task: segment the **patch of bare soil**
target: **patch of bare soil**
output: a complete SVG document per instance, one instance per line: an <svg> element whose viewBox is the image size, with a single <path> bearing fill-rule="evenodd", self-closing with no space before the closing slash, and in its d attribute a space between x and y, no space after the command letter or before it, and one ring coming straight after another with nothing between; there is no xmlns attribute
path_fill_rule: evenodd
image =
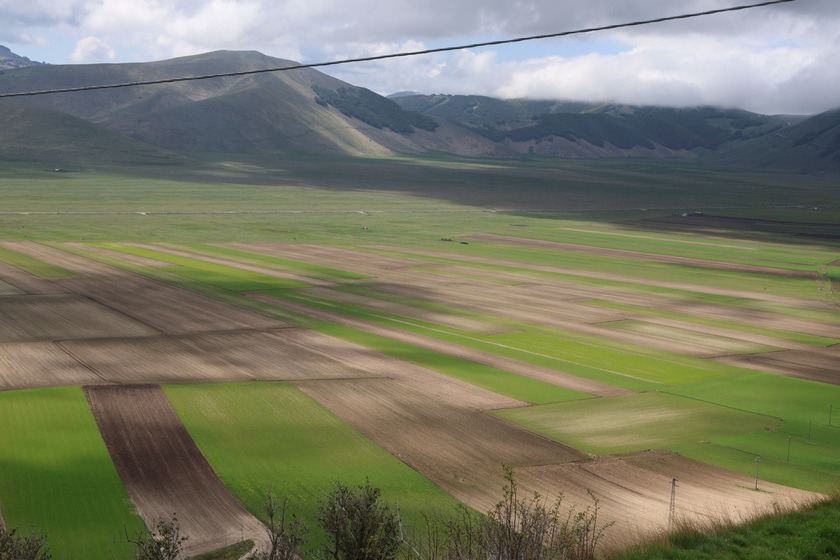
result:
<svg viewBox="0 0 840 560"><path fill-rule="evenodd" d="M5 286L3 295L9 295L17 293L41 294L66 293L67 290L56 284L51 279L43 279L3 262L0 262L0 278ZM5 244L0 244L0 246L5 246ZM8 248L14 250L12 246Z"/></svg>
<svg viewBox="0 0 840 560"><path fill-rule="evenodd" d="M25 293L24 291L4 281L0 280L0 296L17 295L21 295ZM0 272L0 276L2 276L2 272Z"/></svg>
<svg viewBox="0 0 840 560"><path fill-rule="evenodd" d="M45 387L53 387L104 383L103 379L62 349L58 344L50 342L31 342L27 343L0 343L0 390L12 390Z"/></svg>
<svg viewBox="0 0 840 560"><path fill-rule="evenodd" d="M76 277L57 279L52 281L65 289L87 297L164 333L173 334L208 331L278 328L286 325L279 321L251 311L155 280L35 243L20 242L15 244L14 250L76 273Z"/></svg>
<svg viewBox="0 0 840 560"><path fill-rule="evenodd" d="M528 403L501 395L460 380L421 367L346 341L303 329L287 329L282 331L283 336L290 339L301 339L307 347L321 354L335 358L348 365L368 373L368 377L379 377L397 380L413 391L418 391L440 402L473 410L483 410L524 406Z"/></svg>
<svg viewBox="0 0 840 560"><path fill-rule="evenodd" d="M68 294L50 294L46 295L0 296L0 317L4 318L0 324L0 341L48 340L59 339L79 339L109 336L145 336L155 333L152 329L125 316L84 297Z"/></svg>
<svg viewBox="0 0 840 560"><path fill-rule="evenodd" d="M601 324L589 324L590 321L599 323L625 319L630 315L624 312L602 309L573 303L567 300L553 298L549 290L543 291L543 286L538 284L523 286L504 286L497 289L476 289L471 285L454 285L445 287L430 285L419 287L413 283L376 284L374 288L383 292L409 297L419 298L461 308L526 322L621 342L700 357L719 355L721 353L701 345L647 336L643 334L609 328Z"/></svg>
<svg viewBox="0 0 840 560"><path fill-rule="evenodd" d="M759 480L759 491L755 491L753 478L662 451L655 451L562 464L516 468L517 478L523 491L538 491L544 496L555 496L562 491L565 506L577 505L579 509L594 505L586 491L591 491L599 501L599 524L616 522L605 534L601 549L622 548L658 534L668 529L672 481L676 478L675 521L693 523L703 526L718 521L741 523L758 514L772 512L775 506L789 507L806 505L820 495Z"/></svg>
<svg viewBox="0 0 840 560"><path fill-rule="evenodd" d="M376 443L456 497L472 505L480 499L487 503L498 499L503 480L501 465L543 464L574 461L585 457L582 453L475 410L442 401L397 380L296 381L298 387Z"/></svg>
<svg viewBox="0 0 840 560"><path fill-rule="evenodd" d="M168 267L173 265L170 263L164 262L119 251L80 243L67 243L68 246L79 248L99 254L131 263L154 268Z"/></svg>
<svg viewBox="0 0 840 560"><path fill-rule="evenodd" d="M572 390L583 392L596 396L613 396L631 393L629 391L555 370L440 340L350 317L334 312L323 310L301 303L291 302L263 294L255 293L249 295L257 299L317 318L355 328L384 337L489 366Z"/></svg>
<svg viewBox="0 0 840 560"><path fill-rule="evenodd" d="M169 520L176 513L182 535L188 536L185 553L192 555L214 550L245 539L260 543L265 539L264 529L260 522L245 510L221 482L186 430L159 386L128 385L87 387L85 391L96 421L122 481L134 505L148 527L154 527L160 519Z"/></svg>
<svg viewBox="0 0 840 560"><path fill-rule="evenodd" d="M341 291L322 288L308 289L297 291L305 295L360 307L370 310L449 327L465 331L483 334L498 334L513 331L500 325L421 308L371 297Z"/></svg>
<svg viewBox="0 0 840 560"><path fill-rule="evenodd" d="M109 339L63 342L63 346L109 381L123 383L232 382L260 379L283 380L369 377L370 373L310 348L307 343L307 336L288 337L284 334L288 329L272 332L240 332L188 335L174 337L160 336L137 339Z"/></svg>
<svg viewBox="0 0 840 560"><path fill-rule="evenodd" d="M343 270L375 276L384 271L407 268L425 265L421 262L397 257L378 255L342 248L317 245L295 244L249 243L227 243L220 246L242 251L249 252Z"/></svg>
<svg viewBox="0 0 840 560"><path fill-rule="evenodd" d="M465 254L455 255L447 253L382 245L368 245L369 248L399 251L406 253L459 260L460 261L514 267L530 270L549 272L628 283L641 283L650 286L712 294L738 298L755 299L799 306L814 307L818 305L825 306L825 303L757 292L751 292L676 282L646 279L642 280L635 277L616 274L569 269L547 265L528 264L512 261L480 257L472 257Z"/></svg>
<svg viewBox="0 0 840 560"><path fill-rule="evenodd" d="M330 286L334 285L333 283L292 273L284 272L271 269L260 266L246 264L218 257L213 257L191 252L161 246L136 243L130 245L137 247L201 261L240 269L278 278L293 280L303 283L321 286Z"/></svg>
<svg viewBox="0 0 840 560"><path fill-rule="evenodd" d="M477 234L466 238L515 246L581 253L611 257L689 266L703 268L796 278L818 279L816 271L805 271L728 262L628 250L607 248L569 243L535 239L521 238L495 234Z"/></svg>
<svg viewBox="0 0 840 560"><path fill-rule="evenodd" d="M840 345L823 349L814 348L807 351L799 351L795 350L755 354L744 356L725 356L716 359L718 361L742 367L764 371L807 380L831 384L840 385Z"/></svg>

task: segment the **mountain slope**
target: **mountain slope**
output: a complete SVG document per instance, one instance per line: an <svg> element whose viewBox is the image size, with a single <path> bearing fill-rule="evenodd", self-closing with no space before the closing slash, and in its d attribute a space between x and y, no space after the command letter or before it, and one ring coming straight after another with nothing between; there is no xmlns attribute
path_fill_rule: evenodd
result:
<svg viewBox="0 0 840 560"><path fill-rule="evenodd" d="M28 98L28 102L71 114L133 138L170 150L238 152L373 155L441 149L463 155L503 155L493 142L468 131L449 127L447 134L436 134L437 122L405 111L392 101L310 69L291 71L114 89L46 95ZM289 66L295 63L254 52L218 52L144 64L110 64L31 67L8 72L0 78L0 91L38 90L165 79ZM464 146L476 146L466 152Z"/></svg>
<svg viewBox="0 0 840 560"><path fill-rule="evenodd" d="M52 168L97 164L165 164L182 162L184 158L155 147L109 131L68 114L11 100L0 100L0 110L3 116L3 125L0 129L0 160L40 161Z"/></svg>
<svg viewBox="0 0 840 560"><path fill-rule="evenodd" d="M806 173L840 172L840 108L817 115L791 127L718 155L715 161L728 165L743 167L757 167Z"/></svg>
<svg viewBox="0 0 840 560"><path fill-rule="evenodd" d="M0 44L0 72L9 69L19 68L37 65L43 65L44 63L35 62L25 57L16 54L6 47Z"/></svg>

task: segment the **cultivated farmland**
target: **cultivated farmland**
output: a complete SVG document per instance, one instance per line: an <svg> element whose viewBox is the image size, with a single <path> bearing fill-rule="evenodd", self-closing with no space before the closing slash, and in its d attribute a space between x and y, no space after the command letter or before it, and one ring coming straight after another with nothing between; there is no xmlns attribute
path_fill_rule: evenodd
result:
<svg viewBox="0 0 840 560"><path fill-rule="evenodd" d="M19 432L0 449L0 507L7 524L37 525L53 535L62 554L75 550L67 514L40 516L57 490L47 475L26 482L36 497L25 508L11 481L20 479L30 445L53 445L48 426L32 412L68 398L87 421L66 427L98 442L99 474L107 467L115 488L86 499L87 507L109 512L115 497L127 513L106 514L138 528L128 498L147 524L176 512L195 552L263 535L257 523L262 495L270 489L292 498L294 511L311 521L319 499L336 478L353 485L368 478L417 522L425 505L438 512L459 500L483 511L500 497L503 463L514 468L523 489L550 496L563 491L567 504L590 505L589 489L601 500L601 520L616 522L607 540L616 547L668 527L672 479L679 481L674 513L684 520L744 519L776 503L803 504L840 484L839 378L835 367L840 323L829 267L840 255L832 236L840 219L826 209L815 237L804 226L766 231L723 215L738 209L737 181L721 218L677 209L568 212L482 211L457 200L435 199L417 186L394 192L373 180L383 169L411 168L420 182L432 177L485 179L491 171L475 163L428 160L342 163L370 171L372 186L349 195L331 183L314 194L273 166L209 166L210 174L185 171L179 182L147 178L151 196L136 191L138 177L122 176L131 191L109 203L115 215L3 215L0 283L0 419ZM599 185L605 170L578 166L572 175L546 162L501 163L512 182L589 174L586 185ZM87 472L73 456L56 452L49 469L80 477ZM100 199L120 174L92 178L80 196ZM220 202L186 195L204 186L225 196L230 214L217 214ZM88 538L110 543L122 533L92 522ZM599 202L582 194L570 203L593 210ZM138 211L138 200L167 210L157 215ZM767 208L767 220L784 221L787 209ZM621 185L656 175L638 171L621 179ZM826 185L810 179L806 187L836 197ZM678 186L697 181L665 168ZM323 213L296 213L314 202Z"/></svg>

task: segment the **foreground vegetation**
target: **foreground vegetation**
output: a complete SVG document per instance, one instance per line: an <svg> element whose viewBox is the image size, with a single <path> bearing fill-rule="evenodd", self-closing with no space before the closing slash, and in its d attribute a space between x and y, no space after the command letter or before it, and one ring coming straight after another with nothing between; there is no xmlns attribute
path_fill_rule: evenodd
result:
<svg viewBox="0 0 840 560"><path fill-rule="evenodd" d="M737 525L686 526L677 528L659 539L613 556L610 560L732 560L739 559L762 560L767 559L790 560L812 560L840 557L840 500L836 497L798 512L782 512Z"/></svg>

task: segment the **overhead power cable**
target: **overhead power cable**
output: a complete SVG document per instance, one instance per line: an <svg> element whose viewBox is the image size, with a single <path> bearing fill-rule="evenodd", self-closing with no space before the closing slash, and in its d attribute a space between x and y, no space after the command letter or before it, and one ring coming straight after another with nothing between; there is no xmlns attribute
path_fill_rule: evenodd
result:
<svg viewBox="0 0 840 560"><path fill-rule="evenodd" d="M454 46L339 60L304 64L297 64L288 66L203 75L101 85L97 85L12 93L0 93L0 98L29 96L132 87L240 76L341 65L431 54L483 47L494 46L604 31L700 17L750 9L797 1L795 0L773 0L758 3L658 18L575 30Z"/></svg>

